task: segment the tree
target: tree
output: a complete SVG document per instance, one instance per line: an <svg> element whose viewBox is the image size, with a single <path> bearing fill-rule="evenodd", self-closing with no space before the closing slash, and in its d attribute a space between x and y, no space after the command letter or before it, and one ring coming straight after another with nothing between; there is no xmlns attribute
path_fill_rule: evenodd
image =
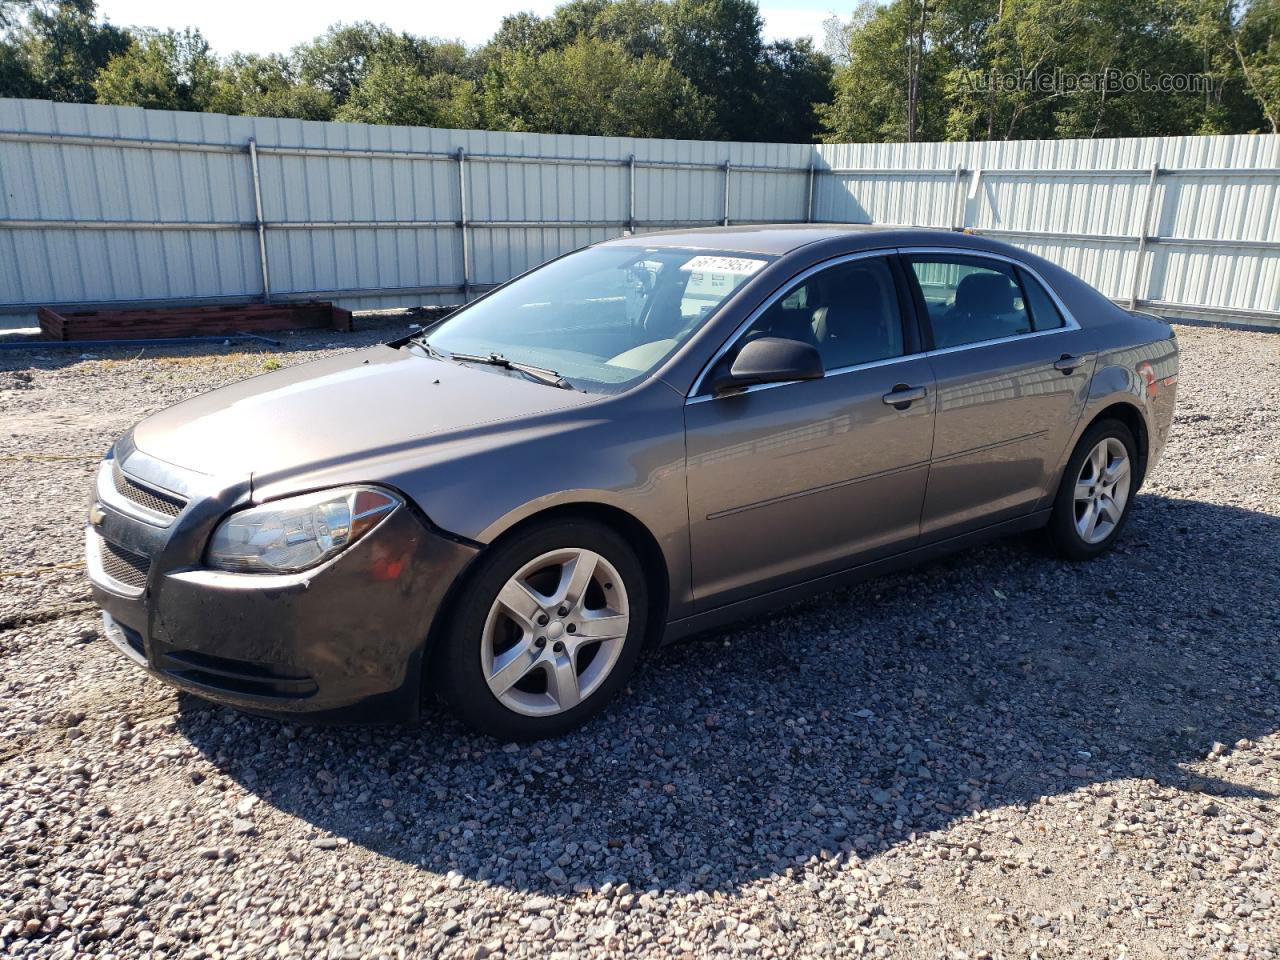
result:
<svg viewBox="0 0 1280 960"><path fill-rule="evenodd" d="M864 0L851 22L827 21L822 51L808 38L764 43L756 0L566 0L547 18L523 12L505 17L491 41L479 50L366 22L339 24L287 55L215 57L197 31L125 31L97 18L94 0L0 0L0 95L289 117L560 132L618 133L776 141L888 141L1165 135L1276 130L1280 124L1280 0L933 0ZM1193 75L1199 84L1190 93L1150 88L1141 80Z"/></svg>
<svg viewBox="0 0 1280 960"><path fill-rule="evenodd" d="M762 20L754 0L569 0L545 20L526 13L505 17L498 33L478 57L488 71L504 56L519 52L536 55L565 50L585 38L607 43L639 61L647 57L668 61L678 75L687 78L709 108L709 121L697 136L723 136L736 139L763 139L759 128L762 111L777 109L780 88L808 97L814 81L827 71L827 61L808 47L795 44L767 50L761 39ZM790 99L782 116L770 116L774 129L799 130L801 126L786 115L797 112L813 124L794 138L811 141L817 126L807 99L801 105Z"/></svg>
<svg viewBox="0 0 1280 960"><path fill-rule="evenodd" d="M6 39L0 39L0 97L26 98L39 96L40 92L30 70L30 65L19 45Z"/></svg>
<svg viewBox="0 0 1280 960"><path fill-rule="evenodd" d="M446 73L477 80L479 74L471 69L466 48L459 42L433 40L395 31L384 25L363 22L349 25L335 25L319 38L294 50L293 59L299 80L329 92L335 105L340 106L352 96L378 64L383 64L384 73L392 63L426 75Z"/></svg>
<svg viewBox="0 0 1280 960"><path fill-rule="evenodd" d="M906 105L906 140L911 143L916 137L922 92L922 79L923 63L925 58L929 8L928 0L918 0L919 13L916 12L917 0L908 0L905 18L907 26L905 47L907 100Z"/></svg>
<svg viewBox="0 0 1280 960"><path fill-rule="evenodd" d="M568 46L536 54L520 51L505 55L492 65L484 82L482 94L483 119L490 128L593 135L690 137L706 126L710 119L708 105L688 81L667 62L654 57L632 58L618 46L583 35Z"/></svg>
<svg viewBox="0 0 1280 960"><path fill-rule="evenodd" d="M6 30L14 26L18 19L18 14L32 5L33 0L0 0L0 30Z"/></svg>
<svg viewBox="0 0 1280 960"><path fill-rule="evenodd" d="M504 16L497 33L482 52L511 53L522 51L537 54L564 48L585 37L612 42L633 57L662 56L666 53L662 33L663 18L669 4L663 0L570 0L557 8L551 16L544 19L527 12Z"/></svg>
<svg viewBox="0 0 1280 960"><path fill-rule="evenodd" d="M60 101L93 102L95 76L106 63L129 48L132 39L126 31L95 20L96 7L92 0L64 0L55 4L30 4L26 24L14 28L0 55L0 95L34 97Z"/></svg>
<svg viewBox="0 0 1280 960"><path fill-rule="evenodd" d="M885 6L862 6L848 32L848 63L836 71L834 102L820 111L828 139L991 139L1174 135L1250 129L1262 117L1246 92L1248 57L1257 59L1257 91L1265 89L1266 41L1247 37L1244 14L1231 14L1231 0L1152 0L1140 6L1128 0L894 0ZM1159 83L1181 77L1197 81L1183 90L1160 88ZM1247 52L1238 65L1230 54L1235 38ZM1280 0L1260 0L1274 7Z"/></svg>
<svg viewBox="0 0 1280 960"><path fill-rule="evenodd" d="M115 57L99 72L96 82L98 103L138 106L159 109L201 111L209 107L218 73L218 65L202 35L196 30L189 29L182 31L145 31L126 52Z"/></svg>
<svg viewBox="0 0 1280 960"><path fill-rule="evenodd" d="M234 54L224 62L214 81L207 110L220 113L318 120L332 120L334 111L331 95L328 91L301 82L289 60L280 55L263 56Z"/></svg>
<svg viewBox="0 0 1280 960"><path fill-rule="evenodd" d="M836 72L834 80L834 96L829 104L819 105L816 109L824 128L824 139L828 142L880 142L908 140L908 116L906 106L910 91L909 72L904 63L903 51L914 22L912 5L902 0L881 6L871 0L864 0L855 11L849 35L848 65ZM916 105L912 135L917 139L940 139L943 119L936 75L942 62L931 56L921 62L916 81Z"/></svg>
<svg viewBox="0 0 1280 960"><path fill-rule="evenodd" d="M751 139L779 142L812 142L819 127L818 107L830 103L833 66L831 60L826 54L816 51L810 38L794 41L780 40L767 45L762 52L761 71L760 107Z"/></svg>
<svg viewBox="0 0 1280 960"><path fill-rule="evenodd" d="M395 34L387 27L365 22L349 25L335 24L323 35L312 42L296 48L293 53L302 81L327 91L336 107L343 104L364 79L370 58L377 52L394 43Z"/></svg>
<svg viewBox="0 0 1280 960"><path fill-rule="evenodd" d="M1199 98L1199 124L1194 132L1202 134L1217 134L1256 129L1264 122L1256 100L1250 94L1233 44L1233 28L1236 17L1236 0L1178 0L1179 30L1197 62L1195 68L1212 81Z"/></svg>
<svg viewBox="0 0 1280 960"><path fill-rule="evenodd" d="M1199 66L1197 52L1179 31L1177 0L1151 0L1139 6L1128 0L1057 0L1049 12L1060 10L1071 19L1072 26L1054 64L1066 74L1142 78L1195 73ZM1052 104L1051 115L1041 119L1041 128L1053 137L1141 136L1195 133L1199 125L1200 101L1194 94L1171 94L1149 89L1131 89L1107 82L1100 90L1081 89L1062 92Z"/></svg>
<svg viewBox="0 0 1280 960"><path fill-rule="evenodd" d="M1257 104L1273 134L1280 133L1280 0L1255 0L1241 9L1233 10L1234 25L1231 31L1231 42L1243 75L1246 88Z"/></svg>
<svg viewBox="0 0 1280 960"><path fill-rule="evenodd" d="M689 79L695 88L710 101L716 122L714 131L704 131L703 136L719 134L730 139L755 140L754 129L758 116L761 73L760 64L764 51L761 35L763 24L756 4L750 0L673 0L665 6L662 28L663 46L675 69Z"/></svg>
<svg viewBox="0 0 1280 960"><path fill-rule="evenodd" d="M464 127L470 106L471 86L462 78L444 71L427 74L414 64L398 60L375 58L364 78L336 113L335 119L352 122L429 126Z"/></svg>

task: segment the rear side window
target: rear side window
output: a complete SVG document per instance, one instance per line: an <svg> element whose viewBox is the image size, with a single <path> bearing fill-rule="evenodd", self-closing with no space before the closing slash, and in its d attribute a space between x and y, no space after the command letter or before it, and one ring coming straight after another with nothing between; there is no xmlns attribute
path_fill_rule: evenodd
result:
<svg viewBox="0 0 1280 960"><path fill-rule="evenodd" d="M982 342L1032 332L1031 318L1013 267L1002 262L971 257L938 255L910 256L909 262L925 303L936 349Z"/></svg>
<svg viewBox="0 0 1280 960"><path fill-rule="evenodd" d="M1025 270L1019 269L1018 272L1030 312L1033 329L1039 331L1055 329L1065 326L1065 319L1043 286Z"/></svg>

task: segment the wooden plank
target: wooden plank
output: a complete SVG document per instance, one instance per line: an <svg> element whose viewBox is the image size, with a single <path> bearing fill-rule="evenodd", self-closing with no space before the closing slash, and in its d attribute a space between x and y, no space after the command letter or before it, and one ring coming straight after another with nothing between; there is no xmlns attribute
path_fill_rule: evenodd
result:
<svg viewBox="0 0 1280 960"><path fill-rule="evenodd" d="M39 324L43 337L61 340L67 339L64 333L65 322L62 316L56 312L46 307L40 307L37 312Z"/></svg>
<svg viewBox="0 0 1280 960"><path fill-rule="evenodd" d="M60 313L46 307L38 309L42 332L46 337L63 340L80 339L130 339L232 334L239 332L263 332L294 329L329 329L351 331L351 313L326 302L315 301L292 304L265 304L174 307L165 309L91 310Z"/></svg>

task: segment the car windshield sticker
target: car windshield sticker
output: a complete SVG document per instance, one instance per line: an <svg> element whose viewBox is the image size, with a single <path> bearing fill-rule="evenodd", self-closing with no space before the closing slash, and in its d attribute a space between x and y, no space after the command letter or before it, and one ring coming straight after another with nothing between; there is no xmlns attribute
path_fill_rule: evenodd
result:
<svg viewBox="0 0 1280 960"><path fill-rule="evenodd" d="M684 271L693 271L732 274L740 276L747 276L756 272L768 263L764 260L746 258L706 255L692 257L679 268Z"/></svg>

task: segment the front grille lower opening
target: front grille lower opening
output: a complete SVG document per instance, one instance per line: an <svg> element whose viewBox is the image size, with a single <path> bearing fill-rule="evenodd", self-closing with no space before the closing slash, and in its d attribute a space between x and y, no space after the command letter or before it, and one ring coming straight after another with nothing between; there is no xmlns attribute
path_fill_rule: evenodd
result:
<svg viewBox="0 0 1280 960"><path fill-rule="evenodd" d="M109 578L132 588L141 589L146 586L151 561L148 557L128 551L106 540L101 540L101 562L103 571Z"/></svg>
<svg viewBox="0 0 1280 960"><path fill-rule="evenodd" d="M212 655L192 650L174 650L164 653L161 665L166 672L177 678L206 687L251 696L295 699L310 696L317 692L318 686L312 677L269 665Z"/></svg>
<svg viewBox="0 0 1280 960"><path fill-rule="evenodd" d="M144 644L141 635L130 628L126 627L121 624L117 624L120 628L129 646L141 657L145 660L146 654Z"/></svg>

